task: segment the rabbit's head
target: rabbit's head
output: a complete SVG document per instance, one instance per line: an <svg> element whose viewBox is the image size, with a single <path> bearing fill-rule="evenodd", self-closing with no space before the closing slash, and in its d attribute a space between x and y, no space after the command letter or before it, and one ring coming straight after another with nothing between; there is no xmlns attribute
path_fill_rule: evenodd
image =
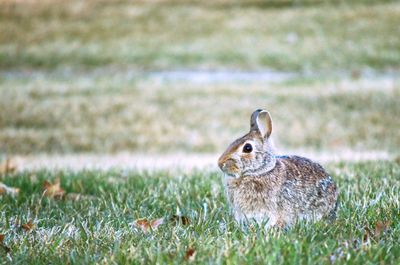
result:
<svg viewBox="0 0 400 265"><path fill-rule="evenodd" d="M272 130L272 121L270 115L266 110L258 109L252 113L250 121L250 130L247 134L233 142L221 156L218 161L218 165L227 176L236 178L248 176L258 176L269 171L275 167L276 159L273 153L272 144L270 138Z"/></svg>

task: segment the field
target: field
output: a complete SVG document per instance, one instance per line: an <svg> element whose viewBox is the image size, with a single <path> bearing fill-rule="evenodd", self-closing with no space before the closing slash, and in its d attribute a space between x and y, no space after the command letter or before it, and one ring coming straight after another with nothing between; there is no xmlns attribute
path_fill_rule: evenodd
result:
<svg viewBox="0 0 400 265"><path fill-rule="evenodd" d="M215 264L400 264L400 26L400 3L396 1L351 0L259 0L153 0L149 1L59 0L2 0L0 4L0 264L179 264L184 263ZM216 168L216 159L233 140L249 130L249 114L259 107L269 110L273 120L273 137L278 153L307 154L324 165L340 187L340 206L337 220L331 224L324 221L313 224L300 223L288 230L265 230L254 224L248 227L238 227L229 212L223 192L222 173ZM151 221L163 223L149 228ZM61 187L53 185L59 178ZM155 166L156 160L164 166Z"/></svg>
<svg viewBox="0 0 400 265"><path fill-rule="evenodd" d="M2 154L73 153L114 153L123 151L144 153L207 152L220 152L232 140L248 129L249 113L260 107L270 110L274 121L274 136L277 146L287 149L336 150L349 149L362 151L381 150L397 154L399 145L400 105L398 101L400 94L400 29L400 4L395 1L369 3L364 1L344 2L298 1L294 4L289 1L264 2L248 1L177 2L159 1L130 2L118 1L107 4L101 1L53 1L1 2L0 14L0 147ZM265 71L289 76L276 82L260 77ZM245 80L240 79L241 71L253 73L253 77ZM208 79L198 81L198 75L205 75ZM220 72L225 73L222 79L215 78Z"/></svg>
<svg viewBox="0 0 400 265"><path fill-rule="evenodd" d="M66 153L79 152L111 152L126 151L146 153L175 152L221 152L232 140L249 130L249 116L255 108L265 106L271 113L274 123L274 130L273 134L277 147L296 149L304 147L329 150L349 148L365 151L372 150L385 150L397 153L400 142L398 131L400 120L400 105L398 101L400 94L400 84L399 79L370 80L366 79L359 80L311 81L303 83L295 80L295 84L242 83L236 84L230 81L219 84L187 84L176 81L158 85L153 80L130 82L119 75L115 78L101 77L90 78L86 75L74 77L72 81L58 81L53 79L26 81L20 77L11 80L3 81L0 118L0 124L3 128L0 133L2 149L9 153L29 154L41 152ZM87 77L93 85L86 82ZM16 90L8 90L12 86Z"/></svg>
<svg viewBox="0 0 400 265"><path fill-rule="evenodd" d="M190 174L172 174L168 172L147 173L129 172L118 170L107 172L84 171L75 173L66 171L58 172L41 171L34 174L25 172L5 177L4 182L10 186L22 187L18 198L6 197L2 199L0 220L2 225L0 232L6 234L3 246L10 248L7 256L0 244L1 262L16 264L38 263L45 264L77 264L90 263L111 264L138 263L179 264L183 262L237 264L249 263L268 264L398 264L400 257L400 181L400 162L377 161L353 164L348 163L330 164L328 169L340 187L340 206L337 220L333 223L319 222L315 224L298 223L294 228L286 231L271 230L266 231L256 226L242 229L234 222L227 209L219 172L194 172ZM61 186L68 194L61 200L43 196L42 182L47 181L54 182L56 177L61 178ZM134 225L135 221L144 218L149 220L164 218L164 224L146 232ZM78 192L82 197L67 196Z"/></svg>
<svg viewBox="0 0 400 265"><path fill-rule="evenodd" d="M400 22L398 1L379 1L359 0L347 1L299 0L295 1L285 0L235 0L231 1L221 0L214 1L176 0L129 1L123 0L108 1L94 0L89 1L33 0L25 1L3 0L0 5L0 67L4 69L17 68L53 69L58 67L77 68L93 68L101 66L128 67L146 70L180 68L212 69L225 68L253 69L268 68L281 70L310 71L355 70L372 67L380 70L399 69L400 51L399 30L397 26Z"/></svg>

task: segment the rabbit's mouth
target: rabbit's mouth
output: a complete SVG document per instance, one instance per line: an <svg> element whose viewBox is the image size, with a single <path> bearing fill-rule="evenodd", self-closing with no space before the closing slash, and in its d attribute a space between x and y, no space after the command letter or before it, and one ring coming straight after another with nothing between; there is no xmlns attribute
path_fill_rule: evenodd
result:
<svg viewBox="0 0 400 265"><path fill-rule="evenodd" d="M222 170L225 176L225 177L230 178L240 178L241 174L239 168L236 166L228 168L223 168Z"/></svg>
<svg viewBox="0 0 400 265"><path fill-rule="evenodd" d="M232 166L228 168L226 167L222 168L222 170L226 176L237 178L240 176L240 171L238 167L236 166Z"/></svg>
<svg viewBox="0 0 400 265"><path fill-rule="evenodd" d="M228 159L224 159L219 161L218 164L222 171L227 172L234 172L239 170L237 163L237 160L233 159L234 158L230 158Z"/></svg>
<svg viewBox="0 0 400 265"><path fill-rule="evenodd" d="M240 174L236 173L230 173L224 172L224 177L227 178L233 178L237 179L235 178L240 178Z"/></svg>

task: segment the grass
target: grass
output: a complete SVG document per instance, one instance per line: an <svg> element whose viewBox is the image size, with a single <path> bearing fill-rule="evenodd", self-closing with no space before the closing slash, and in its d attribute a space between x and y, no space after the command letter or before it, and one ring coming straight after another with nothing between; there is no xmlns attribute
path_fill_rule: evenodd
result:
<svg viewBox="0 0 400 265"><path fill-rule="evenodd" d="M397 99L400 95L400 81L396 78L359 79L327 77L291 80L276 84L261 82L232 82L199 84L181 81L160 82L155 79L132 76L130 71L113 72L109 76L107 70L80 73L36 72L21 74L11 74L0 79L0 149L3 153L16 154L93 152L100 153L126 151L145 153L182 152L222 152L230 142L247 131L249 127L249 115L258 107L266 108L271 112L274 123L273 134L277 147L289 149L308 148L315 150L335 150L350 149L363 151L376 150L398 151L396 147L400 145L398 126L400 122L400 106Z"/></svg>
<svg viewBox="0 0 400 265"><path fill-rule="evenodd" d="M229 264L245 263L266 264L330 264L333 260L333 264L398 264L400 260L400 203L400 166L398 161L376 161L355 164L343 163L329 165L328 169L340 188L340 206L337 221L331 224L322 221L314 224L300 223L287 231L265 231L257 227L242 230L233 220L226 206L220 172L195 172L185 175L163 172L146 173L119 171L102 172L90 171L74 172L62 171L56 172L52 171L24 172L4 176L2 181L8 185L22 188L17 198L5 196L0 197L0 233L5 234L4 244L11 249L8 255L0 248L0 263L25 264L45 263L58 264L73 264L92 263L113 264L164 263L179 264L187 261L185 257L188 249L196 250L194 263L202 264L206 263ZM44 180L53 180L60 176L62 187L68 191L93 196L88 199L75 201L50 199L42 196L42 184ZM171 222L162 225L156 230L145 233L131 225L133 221L142 218L153 219L163 217L167 218L175 214L186 216L191 220L189 225ZM379 221L390 221L390 225L376 238L366 230L373 230ZM33 220L35 226L29 233L18 227L17 220L23 223Z"/></svg>
<svg viewBox="0 0 400 265"><path fill-rule="evenodd" d="M98 0L83 1L16 1L9 0L0 2L0 68L6 71L12 69L96 68L105 66L126 67L143 70L186 68L200 69L230 68L252 70L268 68L287 71L310 71L327 72L358 69L399 70L400 52L399 28L400 20L400 4L396 1L281 1L134 1L118 1L106 2Z"/></svg>
<svg viewBox="0 0 400 265"><path fill-rule="evenodd" d="M331 152L346 149L362 151L383 150L399 156L400 92L399 72L400 68L400 5L399 1L247 0L184 1L178 0L132 1L72 0L16 1L0 1L0 157L44 153L111 153L123 151L156 154L194 152L221 152L233 140L247 131L250 113L260 107L269 109L274 121L273 135L278 147L289 149L306 148ZM178 264L189 262L187 253L196 252L191 258L194 263L241 264L400 264L400 165L398 159L394 161L329 164L328 169L340 187L340 207L337 221L331 224L320 221L314 224L299 223L289 231L263 230L258 227L242 228L235 223L226 207L220 172L194 171L190 173L121 171L55 171L19 172L0 177L1 183L22 189L17 197L0 195L0 234L6 235L0 246L0 264L137 264L141 263ZM182 80L168 81L146 76L149 71L182 70L264 71L268 69L298 73L297 77L278 83L261 81L247 82L232 81L199 83ZM57 200L43 196L42 186L45 180L53 181L58 178L67 193L83 195L79 200ZM132 224L139 218L157 219L161 217L168 221L157 229L145 233ZM169 220L174 214L189 217L190 225ZM29 232L20 227L31 220L35 226ZM375 231L382 223L388 226L379 233ZM363 74L369 72L376 74L373 78Z"/></svg>
<svg viewBox="0 0 400 265"><path fill-rule="evenodd" d="M400 107L397 101L400 91L398 74L400 58L400 5L398 1L350 1L290 0L264 1L243 0L233 1L129 1L121 0L109 2L98 0L83 1L71 0L21 1L8 0L0 2L0 154L9 156L42 153L110 153L124 151L145 153L204 152L220 152L235 138L243 134L248 128L249 114L256 108L266 108L272 113L274 121L274 136L278 147L289 149L305 148L332 151L346 149L365 151L380 150L397 153L400 142L398 127L400 123ZM166 82L146 77L147 71L182 70L200 71L233 70L258 71L269 69L298 72L301 76L282 83L229 81L217 83L198 84L187 81ZM362 72L378 73L376 77L366 79ZM301 73L312 73L311 77L302 77Z"/></svg>

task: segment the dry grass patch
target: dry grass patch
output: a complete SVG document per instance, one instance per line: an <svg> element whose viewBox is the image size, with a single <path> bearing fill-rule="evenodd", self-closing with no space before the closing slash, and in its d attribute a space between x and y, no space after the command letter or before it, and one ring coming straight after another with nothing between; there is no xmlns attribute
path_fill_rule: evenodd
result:
<svg viewBox="0 0 400 265"><path fill-rule="evenodd" d="M288 148L308 147L314 149L324 149L387 150L395 152L399 144L398 129L400 108L397 101L400 91L398 79L323 80L319 81L274 84L264 83L250 83L194 84L178 82L158 83L151 79L132 78L121 72L115 76L100 75L88 73L57 77L50 74L42 77L40 73L22 78L18 76L2 80L0 91L3 96L0 100L0 145L4 152L22 154L40 152L106 152L127 151L147 153L187 151L194 152L215 152L223 149L233 139L248 130L249 115L257 106L271 110L274 122L274 137L279 147Z"/></svg>
<svg viewBox="0 0 400 265"><path fill-rule="evenodd" d="M74 0L70 1L51 1L17 2L11 5L8 1L0 3L0 68L6 69L72 67L90 68L107 65L130 66L139 69L195 68L199 69L227 68L250 69L270 68L284 70L318 71L349 70L366 68L399 70L399 44L400 4L395 1L364 2L360 1L193 1L116 1L108 2L93 0L83 2Z"/></svg>

